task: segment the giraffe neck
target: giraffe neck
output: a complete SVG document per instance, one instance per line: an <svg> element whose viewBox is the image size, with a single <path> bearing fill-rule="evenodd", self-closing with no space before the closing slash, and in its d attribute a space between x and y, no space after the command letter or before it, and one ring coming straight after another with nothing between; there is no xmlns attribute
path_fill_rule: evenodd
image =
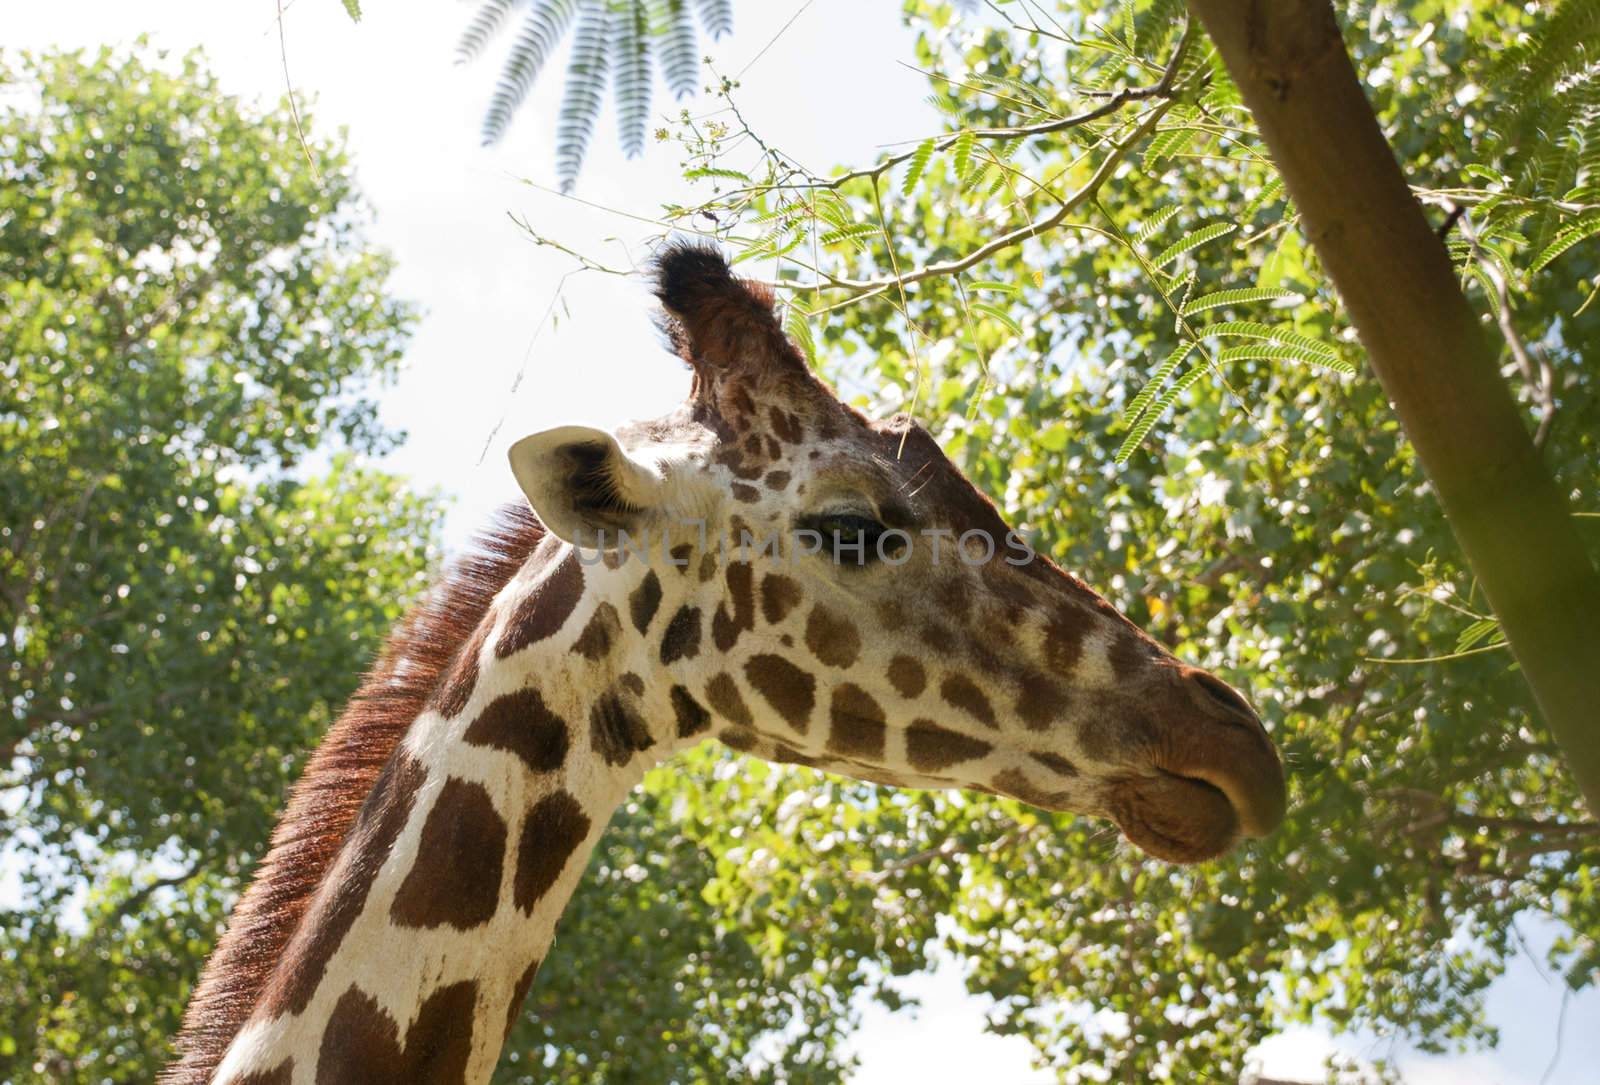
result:
<svg viewBox="0 0 1600 1085"><path fill-rule="evenodd" d="M428 707L406 730L251 1014L213 1078L217 1085L323 1085L367 1080L475 1083L487 1081L594 845L628 790L675 744L672 701L646 691L642 637L629 644L619 606L638 624L640 593L659 602L659 585L646 570L586 570L570 548L549 536L500 595ZM585 586L585 574L622 594L614 603Z"/></svg>

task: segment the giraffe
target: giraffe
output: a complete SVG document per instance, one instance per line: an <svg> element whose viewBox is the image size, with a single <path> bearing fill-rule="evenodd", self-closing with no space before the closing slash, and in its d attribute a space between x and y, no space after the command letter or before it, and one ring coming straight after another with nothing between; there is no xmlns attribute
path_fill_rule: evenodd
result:
<svg viewBox="0 0 1600 1085"><path fill-rule="evenodd" d="M480 1083L488 1079L590 854L613 811L650 767L710 737L747 754L909 788L977 788L1041 807L1109 818L1146 853L1175 862L1200 862L1276 827L1286 803L1278 755L1250 704L1217 677L1179 662L1079 580L1032 552L919 425L902 415L876 424L837 400L783 334L768 289L736 278L714 248L675 242L658 255L653 272L668 340L693 371L689 399L672 414L614 432L570 425L525 437L510 449L511 471L525 494L397 629L364 684L311 759L190 1003L166 1085L344 1085L355 1082Z"/></svg>

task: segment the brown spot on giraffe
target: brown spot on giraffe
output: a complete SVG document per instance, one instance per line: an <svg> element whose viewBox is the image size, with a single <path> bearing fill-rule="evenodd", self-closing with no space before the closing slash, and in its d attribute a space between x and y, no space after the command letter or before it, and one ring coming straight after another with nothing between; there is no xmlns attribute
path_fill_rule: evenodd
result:
<svg viewBox="0 0 1600 1085"><path fill-rule="evenodd" d="M283 961L261 998L261 1008L270 1016L303 1012L321 981L327 965L365 905L374 877L393 847L410 814L416 794L427 778L426 768L402 751L395 753L379 777L361 811L348 842L329 872L328 891L313 902L305 919L285 949Z"/></svg>
<svg viewBox="0 0 1600 1085"><path fill-rule="evenodd" d="M912 699L918 697L926 687L927 678L925 670L920 662L913 658L905 655L896 655L891 661L886 675L894 688L903 698Z"/></svg>
<svg viewBox="0 0 1600 1085"><path fill-rule="evenodd" d="M804 734L809 726L809 717L815 701L815 678L781 656L763 653L752 657L745 665L745 674L751 684L793 729Z"/></svg>
<svg viewBox="0 0 1600 1085"><path fill-rule="evenodd" d="M736 683L731 676L724 672L716 675L709 681L706 690L707 701L714 710L732 722L748 727L753 725L753 719L740 694Z"/></svg>
<svg viewBox="0 0 1600 1085"><path fill-rule="evenodd" d="M972 600L971 588L966 580L958 577L948 577L941 581L936 590L936 599L941 610L946 616L959 622L965 621L971 616Z"/></svg>
<svg viewBox="0 0 1600 1085"><path fill-rule="evenodd" d="M520 839L513 891L514 903L525 913L531 913L537 903L555 883L574 853L586 838L591 828L591 821L577 800L566 791L558 791L541 799L526 815Z"/></svg>
<svg viewBox="0 0 1600 1085"><path fill-rule="evenodd" d="M1037 674L1029 674L1022 677L1020 683L1021 690L1016 705L1017 714L1030 730L1045 730L1063 717L1072 699L1066 688L1054 679Z"/></svg>
<svg viewBox="0 0 1600 1085"><path fill-rule="evenodd" d="M821 662L834 667L847 668L855 664L861 645L861 637L855 624L842 615L818 603L812 610L808 618L805 638L807 645Z"/></svg>
<svg viewBox="0 0 1600 1085"><path fill-rule="evenodd" d="M758 740L754 733L745 729L736 728L723 730L717 737L726 745L739 752L748 752L756 748Z"/></svg>
<svg viewBox="0 0 1600 1085"><path fill-rule="evenodd" d="M1108 653L1113 673L1118 680L1123 680L1148 664L1156 649L1154 643L1142 635L1131 633L1116 638Z"/></svg>
<svg viewBox="0 0 1600 1085"><path fill-rule="evenodd" d="M519 978L514 988L508 1005L503 1043L508 1040L521 1015L522 1010L542 963L541 959L535 959L528 966Z"/></svg>
<svg viewBox="0 0 1600 1085"><path fill-rule="evenodd" d="M670 562L681 573L687 575L690 566L689 559L693 552L694 546L688 542L672 547L669 552Z"/></svg>
<svg viewBox="0 0 1600 1085"><path fill-rule="evenodd" d="M830 731L826 747L830 752L843 756L880 762L884 755L887 727L882 709L868 693L854 684L846 683L834 689L830 709Z"/></svg>
<svg viewBox="0 0 1600 1085"><path fill-rule="evenodd" d="M573 612L584 589L584 574L575 552L569 551L557 566L552 570L520 601L496 647L496 657L503 659L558 632Z"/></svg>
<svg viewBox="0 0 1600 1085"><path fill-rule="evenodd" d="M763 577L761 585L761 607L763 616L768 624L779 624L803 598L803 591L796 581L786 576L774 573Z"/></svg>
<svg viewBox="0 0 1600 1085"><path fill-rule="evenodd" d="M729 564L725 573L728 598L719 604L712 621L713 641L719 651L726 652L732 649L742 634L754 628L753 571L749 562L737 561Z"/></svg>
<svg viewBox="0 0 1600 1085"><path fill-rule="evenodd" d="M773 491L781 491L787 488L791 480L791 476L788 471L776 470L768 473L764 481L766 486Z"/></svg>
<svg viewBox="0 0 1600 1085"><path fill-rule="evenodd" d="M498 697L487 706L464 732L463 741L469 745L500 749L516 754L531 771L539 773L554 772L563 766L569 747L569 727L565 720L550 711L536 688L530 687Z"/></svg>
<svg viewBox="0 0 1600 1085"><path fill-rule="evenodd" d="M446 926L465 931L489 921L498 904L508 829L483 786L452 777L447 779L423 826L415 860L390 907L390 917L399 926L425 928Z"/></svg>
<svg viewBox="0 0 1600 1085"><path fill-rule="evenodd" d="M993 744L937 725L928 720L918 719L906 731L907 759L914 770L926 773L939 772L959 763L985 757L993 750Z"/></svg>
<svg viewBox="0 0 1600 1085"><path fill-rule="evenodd" d="M775 435L782 441L789 444L796 444L802 440L803 434L799 421L796 416L781 407L775 405L770 408L769 417L772 429Z"/></svg>
<svg viewBox="0 0 1600 1085"><path fill-rule="evenodd" d="M654 745L654 739L648 726L630 697L613 689L601 695L592 706L590 715L591 747L606 763L616 766L626 764L638 753Z"/></svg>
<svg viewBox="0 0 1600 1085"><path fill-rule="evenodd" d="M632 622L636 630L641 633L645 632L659 607L662 597L662 590L658 576L654 570L650 570L629 597L629 609Z"/></svg>
<svg viewBox="0 0 1600 1085"><path fill-rule="evenodd" d="M248 1073L236 1079L233 1085L292 1085L294 1062L292 1057L286 1059L271 1070Z"/></svg>
<svg viewBox="0 0 1600 1085"><path fill-rule="evenodd" d="M996 775L991 783L994 789L1003 794L1042 808L1050 808L1061 803L1061 793L1049 791L1034 785L1020 769L1010 768Z"/></svg>
<svg viewBox="0 0 1600 1085"><path fill-rule="evenodd" d="M1077 767L1068 759L1058 754L1050 752L1033 752L1029 754L1033 760L1056 774L1069 777L1074 777L1080 774Z"/></svg>
<svg viewBox="0 0 1600 1085"><path fill-rule="evenodd" d="M1051 671L1058 674L1069 674L1073 672L1082 656L1084 634L1088 626L1088 615L1076 605L1063 609L1046 627L1044 637L1044 651L1046 663Z"/></svg>
<svg viewBox="0 0 1600 1085"><path fill-rule="evenodd" d="M878 618L879 624L886 633L893 633L901 631L908 624L908 619L904 605L897 600L883 600L877 607Z"/></svg>
<svg viewBox="0 0 1600 1085"><path fill-rule="evenodd" d="M601 601L597 606L589 621L572 647L572 651L592 661L597 661L608 655L622 631L620 619L616 608L609 603Z"/></svg>
<svg viewBox="0 0 1600 1085"><path fill-rule="evenodd" d="M679 660L692 660L698 656L701 644L702 612L698 607L683 605L669 622L661 642L660 659L662 665L667 666Z"/></svg>
<svg viewBox="0 0 1600 1085"><path fill-rule="evenodd" d="M478 984L468 979L438 988L426 998L402 1040L397 1023L375 1000L354 984L337 1000L324 1030L317 1061L316 1085L392 1085L401 1081L411 1085L462 1085L471 1053Z"/></svg>
<svg viewBox="0 0 1600 1085"><path fill-rule="evenodd" d="M668 696L673 706L675 717L676 733L679 738L690 738L709 730L711 722L710 714L682 685L673 685Z"/></svg>
<svg viewBox="0 0 1600 1085"><path fill-rule="evenodd" d="M480 623L471 640L461 649L447 678L441 685L431 701L432 706L447 719L453 718L462 712L470 700L479 674L479 662L483 649L492 630L492 619L485 617Z"/></svg>
<svg viewBox="0 0 1600 1085"><path fill-rule="evenodd" d="M999 728L990 702L982 691L972 680L961 674L951 674L944 679L940 687L940 695L946 703L965 712L989 728Z"/></svg>

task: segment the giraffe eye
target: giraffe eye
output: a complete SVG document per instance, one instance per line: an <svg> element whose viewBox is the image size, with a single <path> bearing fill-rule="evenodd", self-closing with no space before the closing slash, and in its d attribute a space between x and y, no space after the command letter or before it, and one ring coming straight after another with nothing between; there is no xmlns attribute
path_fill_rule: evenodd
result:
<svg viewBox="0 0 1600 1085"><path fill-rule="evenodd" d="M904 543L898 538L883 540L887 529L882 523L868 516L850 513L834 513L808 518L803 526L821 535L824 553L831 554L834 564L863 566L878 561L885 551L891 554L897 553Z"/></svg>

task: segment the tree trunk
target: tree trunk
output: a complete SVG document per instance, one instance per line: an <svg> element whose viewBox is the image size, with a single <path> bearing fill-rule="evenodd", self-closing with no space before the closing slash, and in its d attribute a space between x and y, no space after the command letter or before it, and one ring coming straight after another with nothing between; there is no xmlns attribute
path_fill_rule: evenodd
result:
<svg viewBox="0 0 1600 1085"><path fill-rule="evenodd" d="M1432 231L1404 179L1358 81L1328 0L1190 0L1243 94L1301 215L1304 228L1347 306L1376 373L1393 405L1592 813L1600 815L1600 583L1577 534L1569 509L1528 435L1526 421L1497 370L1496 350L1459 288L1444 247Z"/></svg>

